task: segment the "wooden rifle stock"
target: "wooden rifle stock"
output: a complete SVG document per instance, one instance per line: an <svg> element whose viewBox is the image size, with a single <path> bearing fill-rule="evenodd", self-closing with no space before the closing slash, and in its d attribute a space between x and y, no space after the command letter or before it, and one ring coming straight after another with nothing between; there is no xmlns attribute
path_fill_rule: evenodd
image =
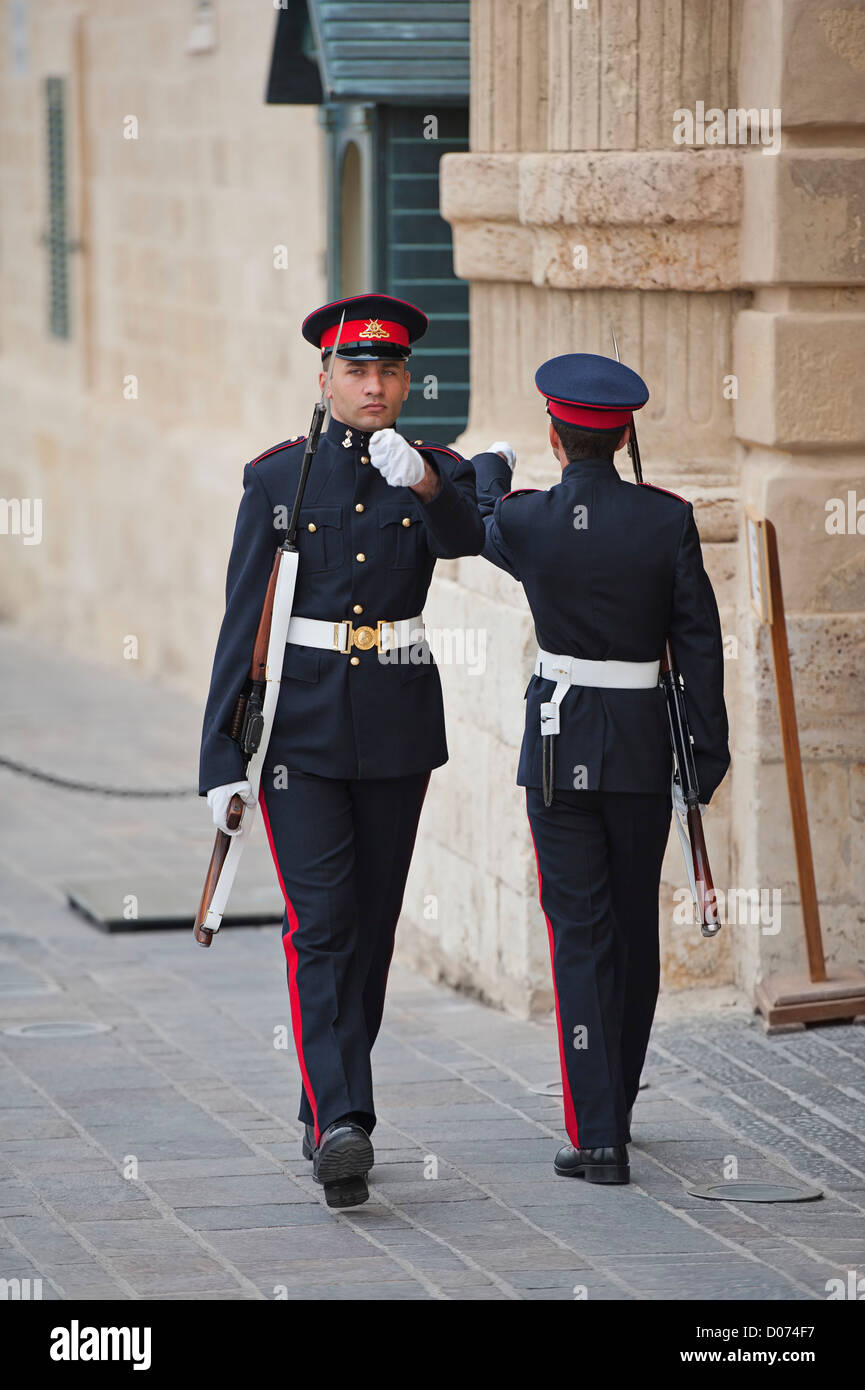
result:
<svg viewBox="0 0 865 1390"><path fill-rule="evenodd" d="M704 936L714 936L720 929L721 925L702 823L702 814L697 806L687 808L687 822L692 852L695 880L698 898L698 909L701 919L701 931Z"/></svg>
<svg viewBox="0 0 865 1390"><path fill-rule="evenodd" d="M270 634L274 598L280 559L277 549L267 588L255 640L248 682L250 688L240 694L234 709L230 732L232 737L240 743L250 697L259 692L265 681L267 652ZM196 942L207 948L212 944L213 932L204 925L232 838L221 829L217 829L213 848L193 931ZM225 823L233 830L240 826L245 804L239 794L235 792L230 801ZM244 749L248 758L255 749Z"/></svg>
<svg viewBox="0 0 865 1390"><path fill-rule="evenodd" d="M222 867L231 844L231 836L217 828L214 845L194 927L194 938L201 946L208 947L212 944L213 932L203 925L209 909ZM235 794L230 801L225 823L234 830L240 825L244 804L239 794Z"/></svg>

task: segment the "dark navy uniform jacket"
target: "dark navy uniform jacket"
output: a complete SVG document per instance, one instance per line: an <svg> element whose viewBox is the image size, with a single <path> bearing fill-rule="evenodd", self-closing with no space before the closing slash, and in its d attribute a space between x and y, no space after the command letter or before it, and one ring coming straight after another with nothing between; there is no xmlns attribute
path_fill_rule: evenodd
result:
<svg viewBox="0 0 865 1390"><path fill-rule="evenodd" d="M452 450L424 441L420 451L440 475L442 486L437 496L425 505L409 487L391 487L369 461L369 435L333 419L322 434L310 471L298 529L299 571L292 614L335 622L350 618L356 626L414 617L422 612L436 560L481 552L485 530L477 509L473 465ZM287 644L279 699L265 765L345 779L401 776L437 767L448 760L440 679L434 661L380 662L375 648L345 653ZM244 778L244 757L229 733L234 707L248 675L259 618L276 548L284 539L304 451L304 438L275 446L247 465L227 575L225 613L217 645L202 734L199 793Z"/></svg>
<svg viewBox="0 0 865 1390"><path fill-rule="evenodd" d="M532 612L539 646L548 652L595 660L644 662L662 658L667 635L683 678L701 800L707 804L729 766L728 727L723 691L723 647L716 599L704 568L692 504L664 490L623 481L611 460L595 459L571 462L563 469L561 482L546 490L510 491L510 469L496 452L475 456L478 502L488 532L483 555L522 583ZM556 788L668 793L673 758L663 689L604 689L574 686L564 695L555 747ZM542 787L540 704L551 699L555 682L532 675L526 691L526 723L516 784L529 787ZM575 768L587 769L575 784Z"/></svg>

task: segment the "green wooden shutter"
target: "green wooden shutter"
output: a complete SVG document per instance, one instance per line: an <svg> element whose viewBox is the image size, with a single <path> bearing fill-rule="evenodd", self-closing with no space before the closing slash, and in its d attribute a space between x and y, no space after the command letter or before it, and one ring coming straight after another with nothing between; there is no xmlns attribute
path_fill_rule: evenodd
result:
<svg viewBox="0 0 865 1390"><path fill-rule="evenodd" d="M66 104L65 80L61 77L46 77L45 82L45 102L48 191L48 228L43 240L48 249L49 291L49 330L57 337L66 338L70 337L70 322L68 257L70 248L67 236L67 199L65 114Z"/></svg>
<svg viewBox="0 0 865 1390"><path fill-rule="evenodd" d="M379 107L379 179L376 191L384 201L376 219L380 283L375 288L418 305L431 320L426 334L413 350L409 365L412 377L411 391L400 417L400 432L443 442L453 440L467 425L469 388L469 284L454 275L451 229L439 213L439 162L444 153L468 149L468 110L464 107L442 107L433 113L438 124L437 138L424 138L426 114L423 107ZM437 397L426 398L424 377L434 377Z"/></svg>

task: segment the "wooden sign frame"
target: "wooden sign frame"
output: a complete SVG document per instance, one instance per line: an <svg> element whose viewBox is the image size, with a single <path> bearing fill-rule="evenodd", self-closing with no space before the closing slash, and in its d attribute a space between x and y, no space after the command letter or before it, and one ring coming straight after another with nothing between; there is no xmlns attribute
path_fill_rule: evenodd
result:
<svg viewBox="0 0 865 1390"><path fill-rule="evenodd" d="M784 756L809 972L776 973L758 982L755 997L757 1010L763 1014L769 1033L803 1027L808 1023L838 1019L865 1018L865 973L854 968L827 971L822 938L786 625L776 531L772 522L746 507L746 535L751 603L758 618L770 624L780 729Z"/></svg>
<svg viewBox="0 0 865 1390"><path fill-rule="evenodd" d="M767 535L767 520L750 507L745 508L746 527L746 546L748 562L749 593L752 607L760 621L772 624L773 618L772 591L769 574Z"/></svg>

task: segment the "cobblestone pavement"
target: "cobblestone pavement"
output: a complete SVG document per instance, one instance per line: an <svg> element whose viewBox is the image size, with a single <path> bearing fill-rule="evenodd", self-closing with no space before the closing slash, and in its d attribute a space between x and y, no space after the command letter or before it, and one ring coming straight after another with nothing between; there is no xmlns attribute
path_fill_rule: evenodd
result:
<svg viewBox="0 0 865 1390"><path fill-rule="evenodd" d="M770 1038L744 1007L668 1019L657 1023L633 1122L630 1187L604 1188L555 1177L551 1159L563 1136L561 1102L532 1090L558 1075L553 1025L516 1020L394 967L384 1028L374 1056L380 1119L369 1203L340 1215L327 1211L299 1149L297 1063L283 1042L288 1010L278 927L226 930L208 953L194 946L188 930L105 936L67 908L59 885L82 872L135 876L145 866L204 869L211 837L203 804L193 799L155 806L58 792L0 770L4 825L0 846L0 1248L0 1279L41 1279L43 1298L131 1299L596 1300L825 1300L827 1281L865 1273L865 1027L835 1026ZM54 659L35 688L19 637L0 636L5 711L0 751L59 772L143 785L192 781L199 713L191 702L166 700L144 682ZM782 1205L710 1202L688 1194L688 1185L722 1181L736 1162L739 1177L819 1186L822 1201ZM10 1028L65 1020L94 1021L102 1030L71 1037L8 1033Z"/></svg>

